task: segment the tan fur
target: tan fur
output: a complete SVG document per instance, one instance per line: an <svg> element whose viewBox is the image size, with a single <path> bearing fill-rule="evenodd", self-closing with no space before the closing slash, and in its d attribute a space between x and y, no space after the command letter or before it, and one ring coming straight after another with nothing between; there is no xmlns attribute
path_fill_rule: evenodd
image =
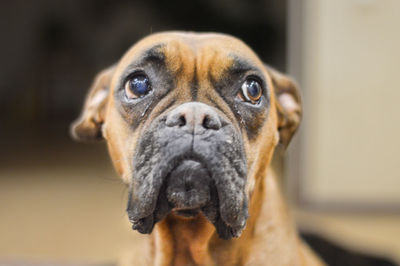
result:
<svg viewBox="0 0 400 266"><path fill-rule="evenodd" d="M230 240L220 240L212 224L201 214L194 218L183 218L172 213L163 220L156 224L147 244L139 245L144 250L134 250L132 258L122 260L128 265L269 265L273 266L288 265L324 265L301 241L280 190L277 178L269 167L275 147L279 141L286 146L297 127L301 116L300 98L294 83L286 77L273 69L267 69L251 49L239 40L230 36L218 34L202 34L171 32L152 35L139 42L128 51L113 70L108 72L109 97L99 104L104 115L97 117L96 124L83 124L79 121L90 121L88 114L94 117L93 112L84 111L81 118L75 125L73 129L75 136L79 138L82 128L102 125L102 134L106 140L112 160L117 171L124 181L129 185L133 153L140 132L174 99L175 103L170 108L191 100L190 83L196 74L198 85L197 101L212 105L217 104L221 115L231 121L239 128L240 124L235 121L235 115L211 85L209 78L217 80L222 78L226 69L232 65L232 59L229 55L233 53L247 59L264 71L268 84L276 92L271 94L270 107L266 121L256 137L248 139L243 131L245 151L247 156L248 172L246 192L249 198L249 218L245 229L239 238ZM113 94L118 78L131 61L147 48L160 43L166 44L160 48L165 56L168 69L178 80L175 89L154 107L144 122L133 132L117 110ZM95 90L93 88L86 101L90 102Z"/></svg>

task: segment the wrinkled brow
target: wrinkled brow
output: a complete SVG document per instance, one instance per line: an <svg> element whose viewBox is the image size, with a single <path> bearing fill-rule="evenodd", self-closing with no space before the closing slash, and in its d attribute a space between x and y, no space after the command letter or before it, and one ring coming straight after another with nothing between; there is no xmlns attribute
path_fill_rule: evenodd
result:
<svg viewBox="0 0 400 266"><path fill-rule="evenodd" d="M150 48L146 49L145 51L140 54L139 59L140 60L144 62L151 61L163 61L165 60L165 56L162 48L166 47L164 43L160 43L155 45Z"/></svg>
<svg viewBox="0 0 400 266"><path fill-rule="evenodd" d="M132 69L137 67L139 66L143 66L149 64L161 64L165 62L166 58L165 56L162 48L165 47L165 43L159 43L145 50L137 56L134 57L131 62L125 69L125 70L121 76L125 76L130 73Z"/></svg>
<svg viewBox="0 0 400 266"><path fill-rule="evenodd" d="M253 63L247 59L244 58L236 55L231 55L233 59L231 66L226 70L232 74L238 74L251 71L256 72L263 73L263 71Z"/></svg>

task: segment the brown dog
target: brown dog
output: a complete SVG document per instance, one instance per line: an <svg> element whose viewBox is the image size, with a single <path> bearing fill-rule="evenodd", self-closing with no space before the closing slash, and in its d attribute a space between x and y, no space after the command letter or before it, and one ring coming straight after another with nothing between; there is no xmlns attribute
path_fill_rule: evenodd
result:
<svg viewBox="0 0 400 266"><path fill-rule="evenodd" d="M280 192L277 179L269 166L275 147L280 142L284 147L288 144L300 121L301 109L298 89L289 78L265 66L251 49L238 39L222 34L200 34L176 32L168 32L152 35L135 44L122 58L119 63L101 72L97 77L88 94L81 117L73 124L72 133L76 139L85 141L105 138L114 165L118 173L129 187L128 215L134 229L151 235L149 253L137 249L132 261L134 265L323 265L301 241Z"/></svg>

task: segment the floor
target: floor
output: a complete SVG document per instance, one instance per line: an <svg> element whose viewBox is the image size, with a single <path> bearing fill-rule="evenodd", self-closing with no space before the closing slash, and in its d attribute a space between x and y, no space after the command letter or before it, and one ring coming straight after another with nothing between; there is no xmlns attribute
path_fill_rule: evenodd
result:
<svg viewBox="0 0 400 266"><path fill-rule="evenodd" d="M0 261L17 261L78 263L106 263L115 261L131 245L137 243L137 239L144 237L131 230L125 214L126 196L127 192L125 187L116 176L109 161L104 143L94 144L76 144L69 140L67 136L53 137L48 135L31 136L28 140L22 137L10 138L10 142L3 143L0 157ZM295 208L294 213L301 228L310 231L319 233L347 247L372 253L388 255L400 261L400 215L363 215L316 212Z"/></svg>

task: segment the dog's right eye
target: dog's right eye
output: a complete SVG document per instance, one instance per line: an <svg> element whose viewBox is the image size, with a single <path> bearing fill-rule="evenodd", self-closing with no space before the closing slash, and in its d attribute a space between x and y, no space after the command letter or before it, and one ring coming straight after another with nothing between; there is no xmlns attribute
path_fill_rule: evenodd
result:
<svg viewBox="0 0 400 266"><path fill-rule="evenodd" d="M151 91L151 87L150 82L147 76L143 74L137 74L128 79L125 84L125 94L128 99L135 99L143 97Z"/></svg>

